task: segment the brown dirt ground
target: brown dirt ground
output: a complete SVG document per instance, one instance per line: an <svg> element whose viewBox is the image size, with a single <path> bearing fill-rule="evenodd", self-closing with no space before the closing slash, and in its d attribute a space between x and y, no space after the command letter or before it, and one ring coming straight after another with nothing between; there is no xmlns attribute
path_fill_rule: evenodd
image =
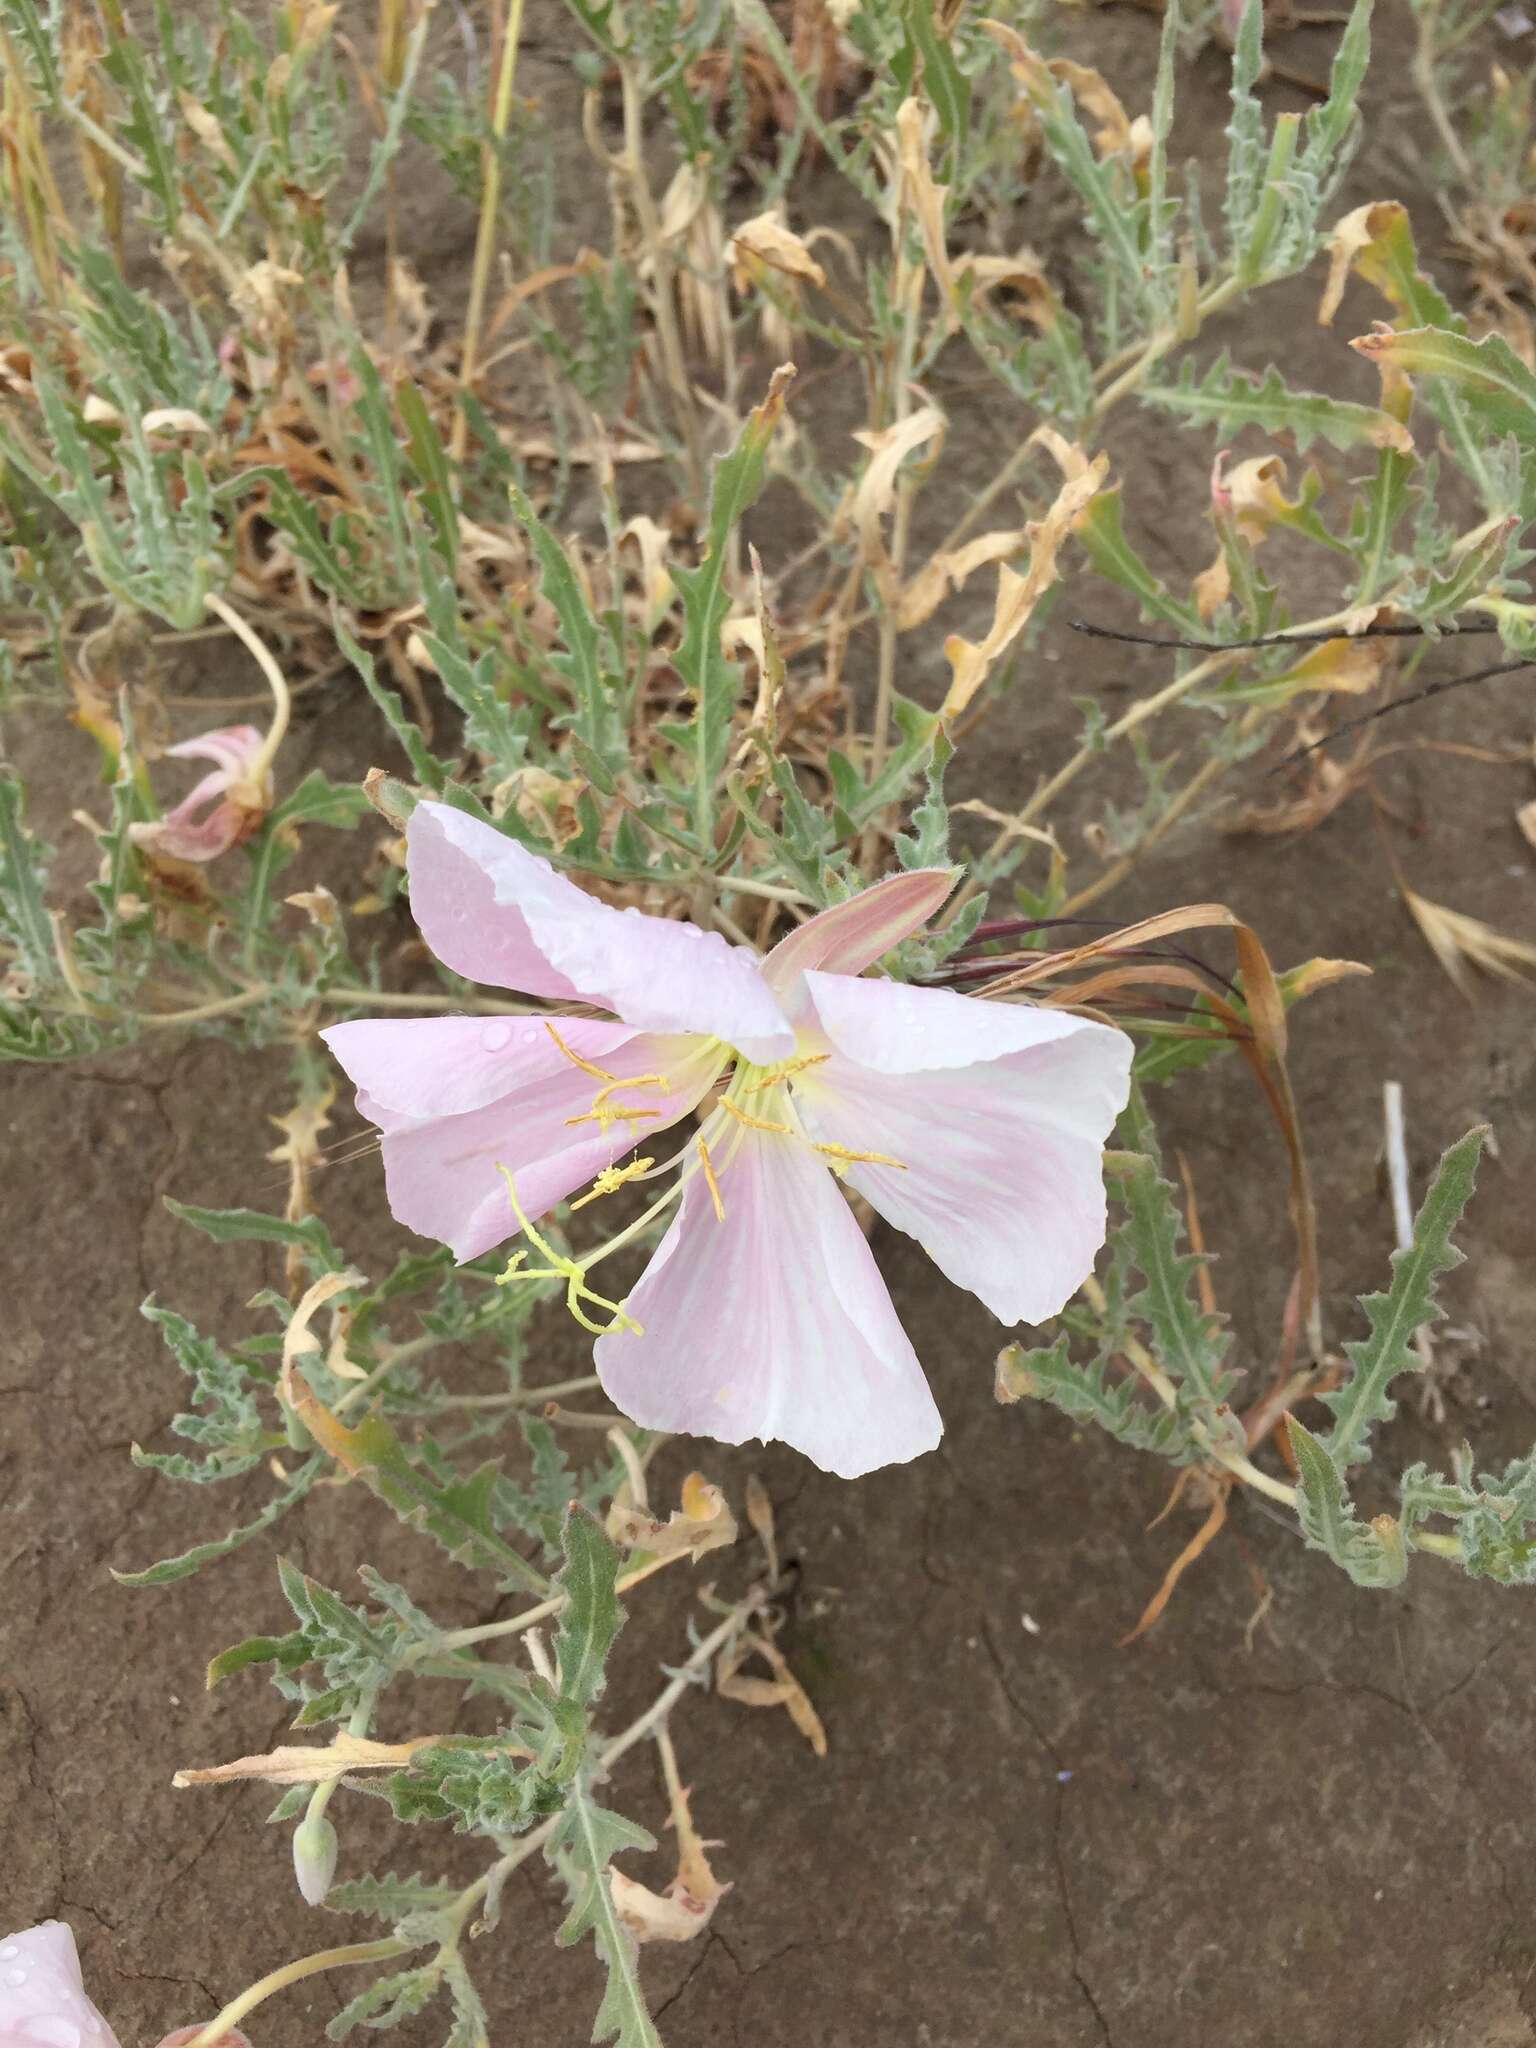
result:
<svg viewBox="0 0 1536 2048"><path fill-rule="evenodd" d="M1536 2042L1536 1884L1526 1846L1536 1787L1532 1596L1471 1585L1424 1559L1396 1595L1357 1592L1250 1498L1147 1641L1114 1647L1194 1523L1185 1515L1149 1532L1166 1474L1048 1413L992 1404L992 1321L885 1233L876 1246L947 1418L944 1448L919 1465L843 1485L786 1454L709 1452L708 1469L732 1488L760 1470L803 1578L786 1643L829 1726L831 1755L816 1763L780 1717L699 1698L676 1728L698 1815L735 1887L697 1947L647 1954L646 1971L670 2048L710 2043L1161 2048L1220 2041L1256 2048L1514 2048ZM0 1244L4 1643L0 1664L0 1822L7 1850L0 1920L70 1919L96 1996L132 2048L199 2016L284 1958L348 1935L295 1896L285 1830L264 1831L265 1790L172 1791L172 1770L269 1746L286 1724L278 1699L252 1677L203 1694L204 1659L238 1634L282 1621L269 1546L258 1543L189 1584L135 1594L107 1576L197 1540L230 1505L133 1469L128 1444L161 1440L180 1382L136 1305L150 1291L228 1335L269 1270L259 1254L213 1250L168 1218L160 1199L255 1200L269 1184L263 1116L284 1106L281 1058L151 1043L115 1059L0 1074L11 1223ZM1369 807L1360 799L1311 836L1273 843L1190 832L1150 861L1109 907L1127 915L1218 894L1258 924L1277 959L1353 954L1376 969L1300 1013L1293 1065L1322 1204L1329 1332L1352 1333L1351 1296L1382 1281L1392 1228L1378 1170L1381 1080L1405 1082L1415 1176L1477 1118L1496 1130L1452 1307L1484 1348L1452 1383L1443 1426L1403 1409L1382 1447L1388 1471L1473 1435L1492 1462L1536 1435L1531 1186L1536 1160L1536 1072L1528 997L1497 988L1469 1007L1434 969L1399 909ZM1273 1354L1289 1260L1275 1136L1237 1067L1163 1095L1166 1137L1190 1155L1240 1356L1261 1379ZM1380 771L1406 869L1431 895L1530 935L1530 857L1511 816L1528 792L1523 771L1404 751ZM1076 692L1129 693L1162 678L1157 655L1085 644L1053 627L1026 684L996 712L959 785L1007 806L1072 742ZM599 1990L592 1958L551 1951L559 1909L544 1877L525 1870L476 1969L503 2044L585 2041ZM283 1530L285 1550L338 1586L370 1554L448 1619L485 1618L457 1578L350 1492L318 1497ZM1199 513L1206 449L1132 420L1111 441L1151 544L1186 577L1209 552ZM1330 338L1312 326L1312 282L1234 340L1305 375L1332 379L1371 307L1354 303ZM613 1714L642 1702L681 1640L684 1588L643 1605L617 1660ZM1412 734L1497 744L1530 734L1524 680L1430 706ZM377 748L367 708L342 692L295 733L288 764L359 768ZM378 1259L398 1240L368 1164L327 1180L322 1201L340 1241ZM344 1867L458 1867L460 1844L387 1841L369 1801L341 1811ZM1124 12L1091 14L1076 34L1136 103L1156 25ZM308 2048L346 1991L326 1978L267 2007L252 2029L261 2048ZM1390 48L1378 68L1378 121L1344 203L1396 188L1390 152L1404 128ZM941 389L959 414L949 475L995 453L995 401ZM1207 56L1186 81L1190 146L1221 119L1221 67ZM655 1825L665 1808L648 1762L623 1767L617 1802ZM38 731L28 741L43 796L60 814L78 799ZM423 211L419 228L442 290L466 259ZM794 544L770 509L753 534L766 556ZM1250 1640L1257 1568L1274 1599ZM923 508L939 531L963 494ZM538 89L564 88L536 51ZM428 2048L430 2023L396 2037Z"/></svg>

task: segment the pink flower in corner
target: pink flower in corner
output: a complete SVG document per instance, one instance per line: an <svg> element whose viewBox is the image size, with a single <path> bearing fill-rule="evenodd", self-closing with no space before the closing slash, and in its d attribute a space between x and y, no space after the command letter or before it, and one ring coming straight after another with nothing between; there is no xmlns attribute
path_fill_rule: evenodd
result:
<svg viewBox="0 0 1536 2048"><path fill-rule="evenodd" d="M0 2048L119 2048L118 2039L84 1991L74 1936L67 1923L48 1921L0 1940ZM164 2037L158 2048L179 2048L201 2030L195 2026ZM231 2031L220 2038L224 2048L250 2048L243 2034Z"/></svg>
<svg viewBox="0 0 1536 2048"><path fill-rule="evenodd" d="M249 725L236 725L197 736L167 749L168 758L209 760L216 764L176 807L159 820L131 824L129 830L132 841L147 852L191 862L209 862L248 837L271 806L273 792L269 769L265 762L266 742L261 732Z"/></svg>
<svg viewBox="0 0 1536 2048"><path fill-rule="evenodd" d="M844 1477L916 1456L937 1444L942 1425L923 1374L836 1179L844 1180L1007 1323L1040 1321L1060 1309L1088 1273L1106 1230L1100 1150L1126 1098L1131 1046L1122 1032L1069 1014L860 977L937 911L954 884L949 869L899 873L807 921L764 958L690 925L602 905L502 833L445 804L420 804L408 829L412 911L431 949L455 973L552 1001L598 1006L617 1020L520 1016L355 1021L322 1034L358 1089L358 1108L381 1129L389 1204L399 1220L471 1259L519 1229L503 1168L530 1223L590 1180L595 1195L666 1169L649 1160L619 1161L694 1109L730 1073L699 1131L677 1150L680 1206L646 1270L596 1344L597 1373L617 1406L645 1427L741 1440L781 1438Z"/></svg>

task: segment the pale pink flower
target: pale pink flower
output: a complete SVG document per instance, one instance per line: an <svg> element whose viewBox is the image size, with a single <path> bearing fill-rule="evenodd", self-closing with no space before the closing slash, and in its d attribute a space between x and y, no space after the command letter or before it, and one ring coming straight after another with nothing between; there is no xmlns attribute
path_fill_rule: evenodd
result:
<svg viewBox="0 0 1536 2048"><path fill-rule="evenodd" d="M51 1920L0 1940L0 2048L119 2048L118 2039L84 1991L74 1935L67 1924ZM197 2026L165 2036L158 2048L179 2048L196 2037ZM224 2048L250 2048L243 2033L229 2032L220 2038Z"/></svg>
<svg viewBox="0 0 1536 2048"><path fill-rule="evenodd" d="M597 1371L612 1400L643 1426L734 1441L781 1438L844 1477L915 1456L935 1445L942 1427L927 1383L836 1178L844 1180L1007 1323L1038 1322L1059 1310L1090 1271L1106 1227L1100 1150L1126 1097L1131 1045L1120 1031L1069 1014L868 978L863 972L935 913L954 884L949 869L899 873L809 920L764 958L690 925L601 904L501 832L447 805L422 803L409 823L408 866L413 914L433 953L457 974L550 1000L601 1007L617 1019L457 1016L341 1023L322 1034L357 1087L359 1110L381 1129L388 1198L397 1218L471 1259L519 1228L502 1168L530 1222L595 1177L601 1194L638 1173L618 1161L693 1110L732 1068L724 1092L680 1152L681 1204L647 1269L595 1346Z"/></svg>
<svg viewBox="0 0 1536 2048"><path fill-rule="evenodd" d="M209 862L248 837L272 805L271 776L261 758L267 746L263 734L251 725L235 725L196 736L166 750L168 758L209 760L216 764L176 807L159 820L134 823L128 828L132 842L151 853L191 862Z"/></svg>

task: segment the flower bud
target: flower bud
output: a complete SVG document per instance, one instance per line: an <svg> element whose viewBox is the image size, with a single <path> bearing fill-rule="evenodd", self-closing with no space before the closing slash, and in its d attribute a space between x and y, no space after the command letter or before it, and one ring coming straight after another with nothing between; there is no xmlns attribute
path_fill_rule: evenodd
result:
<svg viewBox="0 0 1536 2048"><path fill-rule="evenodd" d="M321 1905L328 1894L334 1876L339 1846L337 1834L333 1824L323 1816L305 1818L295 1831L293 1839L294 1866L299 1888L306 1902L312 1905Z"/></svg>

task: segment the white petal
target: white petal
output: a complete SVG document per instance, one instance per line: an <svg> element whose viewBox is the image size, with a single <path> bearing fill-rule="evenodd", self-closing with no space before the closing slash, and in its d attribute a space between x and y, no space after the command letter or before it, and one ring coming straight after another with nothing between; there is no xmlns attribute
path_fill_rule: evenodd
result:
<svg viewBox="0 0 1536 2048"><path fill-rule="evenodd" d="M821 1160L799 1140L749 1130L734 1138L735 1152L718 1172L725 1220L718 1220L702 1173L690 1174L679 1214L625 1305L645 1334L614 1332L598 1340L595 1362L604 1387L622 1410L646 1427L718 1437L725 1442L783 1439L831 1472L851 1478L883 1465L912 1459L937 1445L943 1426L925 1379L856 1221Z"/></svg>
<svg viewBox="0 0 1536 2048"><path fill-rule="evenodd" d="M495 828L445 804L421 803L407 829L412 913L434 954L454 971L473 979L555 999L587 1001L611 1011L636 1028L665 1033L693 1033L718 1038L764 1063L793 1051L793 1032L764 980L757 956L691 924L611 907L588 895L538 857Z"/></svg>
<svg viewBox="0 0 1536 2048"><path fill-rule="evenodd" d="M1128 1095L1131 1042L1118 1030L1063 1013L989 1003L948 992L813 975L807 980L834 1056L794 1077L794 1100L808 1132L819 1141L894 1157L901 1167L866 1161L847 1165L847 1178L888 1221L914 1238L948 1277L978 1296L1004 1323L1041 1322L1064 1306L1089 1273L1106 1231L1101 1150Z"/></svg>
<svg viewBox="0 0 1536 2048"><path fill-rule="evenodd" d="M74 1937L66 1923L51 1920L0 1940L0 2048L118 2048L118 2041L84 1991Z"/></svg>

